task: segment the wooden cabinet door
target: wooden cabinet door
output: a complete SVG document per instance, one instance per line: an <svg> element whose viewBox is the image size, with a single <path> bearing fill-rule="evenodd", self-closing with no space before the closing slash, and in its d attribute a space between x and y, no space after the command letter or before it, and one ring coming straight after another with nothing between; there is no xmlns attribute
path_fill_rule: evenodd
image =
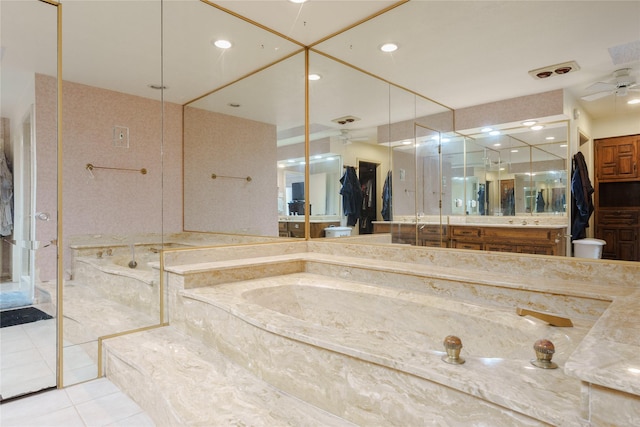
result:
<svg viewBox="0 0 640 427"><path fill-rule="evenodd" d="M638 157L638 138L634 136L625 137L605 139L597 141L596 150L596 163L597 177L600 181L624 179L633 179L638 177L637 165Z"/></svg>

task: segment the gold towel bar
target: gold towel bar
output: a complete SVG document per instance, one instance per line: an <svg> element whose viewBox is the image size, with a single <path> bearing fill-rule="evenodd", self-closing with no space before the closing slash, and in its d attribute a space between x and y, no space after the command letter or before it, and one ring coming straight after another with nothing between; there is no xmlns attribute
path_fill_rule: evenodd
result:
<svg viewBox="0 0 640 427"><path fill-rule="evenodd" d="M89 162L86 166L87 170L91 171L94 169L106 169L111 170L130 171L139 172L143 175L147 174L147 172L148 172L146 168L138 169L121 168L113 167L108 167L96 166L90 163Z"/></svg>
<svg viewBox="0 0 640 427"><path fill-rule="evenodd" d="M218 175L214 173L211 176L212 179L221 178L240 179L248 181L246 182L251 182L252 180L252 178L250 176L244 177L226 176Z"/></svg>

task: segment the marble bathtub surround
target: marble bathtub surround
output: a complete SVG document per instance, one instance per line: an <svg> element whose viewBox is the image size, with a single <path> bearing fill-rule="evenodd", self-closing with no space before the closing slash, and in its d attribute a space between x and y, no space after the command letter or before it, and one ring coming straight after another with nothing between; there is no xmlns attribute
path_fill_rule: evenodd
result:
<svg viewBox="0 0 640 427"><path fill-rule="evenodd" d="M430 296L480 306L514 318L517 305L572 318L576 327L571 330L583 333L571 339L572 346L565 346L562 339L556 343L558 369L553 373L531 373L532 342L521 343L530 355L519 354L516 358L468 356L461 376L460 366L435 366L427 368L414 360L410 365L422 366L423 380L455 388L454 394L468 405L499 405L502 414L524 414L547 423L563 425L582 425L587 418L596 419L612 409L609 404L624 402L626 409L610 416L610 425L625 425L624 419L640 416L639 396L640 345L632 326L640 323L640 318L632 307L639 302L640 265L581 259L412 247L323 241L247 245L200 249L196 251L169 251L164 253L169 285L169 302L172 327L186 331L234 357L250 370L261 352L273 354L294 354L315 360L320 369L332 372L331 363L338 349L348 356L348 366L363 353L374 358L354 367L354 382L365 384L371 372L379 370L378 384L388 384L389 375L396 379L406 374L394 370L407 360L396 360L395 356L372 356L386 347L381 345L366 350L345 346L359 354L345 353L343 342L326 355L312 342L300 352L300 335L312 340L332 341L327 338L309 337L311 322L301 326L296 338L271 331L285 315L289 327L293 316L247 301L245 296L219 290L252 285L262 288L275 288L295 278L300 282L318 277L322 283L337 286L345 283L367 284L378 292L408 293L413 298ZM292 392L307 394L309 385L290 378L282 381L282 367L270 365L256 370L279 388L294 383ZM316 404L365 423L371 420L367 411L353 416L317 395ZM246 340L233 338L247 321L243 315L267 326L241 335ZM500 375L513 376L523 381L513 390L503 388L508 379L498 381L503 389L491 391ZM321 387L337 387L345 393L359 393L337 383ZM443 354L440 346L425 350L428 355ZM621 317L628 328L618 329L612 325ZM535 389L522 394L517 389L532 385ZM556 399L560 406L550 408L545 402ZM383 368L375 357L381 357L390 367ZM265 310L273 317L257 321ZM248 353L251 341L259 354ZM371 332L357 342L373 340ZM439 341L454 331L443 331ZM519 318L537 325L537 319ZM198 261L188 265L179 261ZM352 395L356 402L363 396Z"/></svg>

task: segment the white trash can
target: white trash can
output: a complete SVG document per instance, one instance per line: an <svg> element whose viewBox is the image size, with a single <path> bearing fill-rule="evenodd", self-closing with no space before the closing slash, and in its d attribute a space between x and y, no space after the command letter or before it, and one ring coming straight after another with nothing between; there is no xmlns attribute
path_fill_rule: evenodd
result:
<svg viewBox="0 0 640 427"><path fill-rule="evenodd" d="M601 258L602 254L603 246L606 245L606 241L600 239L586 238L573 241L574 247L574 257L598 259Z"/></svg>
<svg viewBox="0 0 640 427"><path fill-rule="evenodd" d="M351 228L349 227L340 227L342 226L337 227L333 226L335 227L328 227L324 229L325 233L325 237L329 238L338 237L343 237L350 236L351 234Z"/></svg>

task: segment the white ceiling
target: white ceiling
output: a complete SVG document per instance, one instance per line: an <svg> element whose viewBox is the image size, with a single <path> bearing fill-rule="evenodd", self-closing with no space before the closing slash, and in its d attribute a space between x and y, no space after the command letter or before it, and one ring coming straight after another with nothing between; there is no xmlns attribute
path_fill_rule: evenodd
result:
<svg viewBox="0 0 640 427"><path fill-rule="evenodd" d="M411 0L313 47L318 50L455 109L564 88L578 97L587 93L585 88L597 81L608 81L614 69L632 68L632 75L640 82L640 1L428 1ZM63 76L65 80L182 104L221 87L339 31L399 3L388 1L356 0L352 1L312 0L300 6L285 0L224 1L217 4L290 39L288 40L197 0L135 1L63 0ZM52 29L55 34L55 8L32 0L0 0L2 60L2 110L10 110L16 99L15 76L23 70L55 75L55 50L52 43ZM300 124L301 104L281 102L277 107L265 108L271 96L288 99L300 89L303 76L297 74L273 88L234 85L226 89L227 98L217 100L223 108L229 102L240 102L248 116L287 127L291 122ZM613 95L585 104L581 108L595 119L624 114L640 114L640 106L628 107L624 98ZM535 81L527 71L575 59L581 69L576 72ZM370 83L354 82L344 90L345 105L357 95L359 104L378 105L365 99ZM318 104L317 114L325 120L353 113L353 107ZM631 43L630 48L622 62L614 63L608 49ZM234 42L233 48L223 52L211 45L210 41L221 36ZM378 46L387 41L397 42L401 49L391 54L380 53ZM162 93L147 86L162 82L169 88ZM288 61L303 64L302 54ZM324 72L335 78L336 69L327 68Z"/></svg>

